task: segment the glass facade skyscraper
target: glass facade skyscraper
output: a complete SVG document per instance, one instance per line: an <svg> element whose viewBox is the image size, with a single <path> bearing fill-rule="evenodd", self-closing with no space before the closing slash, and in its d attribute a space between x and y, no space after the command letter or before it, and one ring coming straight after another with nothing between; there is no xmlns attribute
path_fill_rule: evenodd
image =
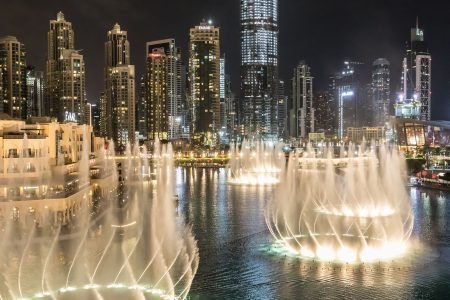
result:
<svg viewBox="0 0 450 300"><path fill-rule="evenodd" d="M423 121L430 121L431 117L431 66L432 58L424 38L424 31L419 27L418 20L416 26L417 27L411 29L411 40L403 61L402 84L402 99L397 103L397 107L402 106L407 106L414 102L420 102L420 114L418 118Z"/></svg>
<svg viewBox="0 0 450 300"><path fill-rule="evenodd" d="M372 98L374 111L373 118L374 118L373 122L375 126L384 126L389 118L390 92L390 64L388 60L384 58L380 58L375 60L372 66Z"/></svg>
<svg viewBox="0 0 450 300"><path fill-rule="evenodd" d="M241 94L240 101L241 119L245 134L257 134L275 136L278 131L277 111L278 75L278 0L241 0Z"/></svg>

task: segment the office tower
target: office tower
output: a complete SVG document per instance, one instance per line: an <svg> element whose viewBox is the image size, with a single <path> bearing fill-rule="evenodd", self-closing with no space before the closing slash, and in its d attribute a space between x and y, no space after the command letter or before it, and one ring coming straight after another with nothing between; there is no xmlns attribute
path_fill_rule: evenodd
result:
<svg viewBox="0 0 450 300"><path fill-rule="evenodd" d="M182 117L181 128L181 134L180 138L185 139L189 139L190 137L191 120L190 117L190 109L189 103L192 103L188 100L190 99L189 90L188 70L187 64L183 63L182 62L180 72L181 92L182 106L181 113Z"/></svg>
<svg viewBox="0 0 450 300"><path fill-rule="evenodd" d="M44 115L45 108L44 105L44 73L40 71L36 71L33 66L27 66L26 71L27 93L27 120L34 116L40 117Z"/></svg>
<svg viewBox="0 0 450 300"><path fill-rule="evenodd" d="M288 133L288 123L287 125L288 120L288 116L287 105L288 97L286 96L285 89L285 82L280 80L278 86L278 94L277 92L278 99L277 104L278 136L279 138L283 138L287 137Z"/></svg>
<svg viewBox="0 0 450 300"><path fill-rule="evenodd" d="M227 115L226 106L226 76L225 63L226 65L225 54L220 60L220 113L220 122L221 120L220 128L220 132L224 133L225 131L226 133L227 122L227 118L226 113Z"/></svg>
<svg viewBox="0 0 450 300"><path fill-rule="evenodd" d="M190 106L193 138L200 141L205 145L214 146L218 143L217 135L220 129L220 32L219 28L212 25L211 22L202 22L201 24L190 29L189 54L189 74Z"/></svg>
<svg viewBox="0 0 450 300"><path fill-rule="evenodd" d="M277 114L278 70L278 0L242 0L240 16L241 24L241 87L240 106L244 131L245 134L258 134L265 135L273 139L277 134L277 125L278 127Z"/></svg>
<svg viewBox="0 0 450 300"><path fill-rule="evenodd" d="M112 111L111 120L112 133L111 137L119 149L124 149L128 142L134 143L135 139L135 69L133 65L121 65L111 69L110 81L111 93L112 95L111 102Z"/></svg>
<svg viewBox="0 0 450 300"><path fill-rule="evenodd" d="M106 118L105 124L106 136L113 139L117 147L121 148L125 147L128 142L134 143L135 137L136 120L135 109L135 70L134 65L130 65L130 45L127 39L127 31L122 31L120 25L116 23L111 30L107 32L107 40L105 43L105 64L104 68L105 82L105 102L106 114L103 114Z"/></svg>
<svg viewBox="0 0 450 300"><path fill-rule="evenodd" d="M61 54L59 62L60 66L59 73L60 73L59 102L59 110L60 114L59 119L65 121L78 122L82 124L87 124L88 122L85 115L85 107L87 103L85 95L86 95L85 88L85 67L83 55L81 55L79 51L71 49L64 49Z"/></svg>
<svg viewBox="0 0 450 300"><path fill-rule="evenodd" d="M91 105L92 109L92 118L94 135L98 137L101 136L101 129L100 131L101 126L101 122L100 120L101 116L101 112L100 108L99 103L97 103Z"/></svg>
<svg viewBox="0 0 450 300"><path fill-rule="evenodd" d="M98 101L98 105L100 117L99 124L100 122L100 136L103 137L107 137L108 135L108 126L107 122L112 119L111 118L108 114L107 104L106 100L106 96L104 92L102 92Z"/></svg>
<svg viewBox="0 0 450 300"><path fill-rule="evenodd" d="M384 58L379 58L373 62L372 69L372 81L371 88L373 111L373 126L384 126L388 120L389 116L390 94L390 64L388 60Z"/></svg>
<svg viewBox="0 0 450 300"><path fill-rule="evenodd" d="M147 81L146 85L147 93L148 117L148 139L166 139L171 140L181 138L183 119L183 99L181 53L180 49L177 47L174 39L166 39L146 43L147 65Z"/></svg>
<svg viewBox="0 0 450 300"><path fill-rule="evenodd" d="M140 78L138 93L136 104L136 129L139 133L139 140L147 140L148 134L148 108L147 101L146 76L142 75Z"/></svg>
<svg viewBox="0 0 450 300"><path fill-rule="evenodd" d="M52 117L56 117L60 122L69 121L75 121L80 123L84 123L84 105L86 105L85 92L85 74L84 59L82 54L74 49L74 33L71 22L66 21L63 12L58 12L56 20L51 20L48 35L48 49L46 79L46 95L47 97L46 114Z"/></svg>
<svg viewBox="0 0 450 300"><path fill-rule="evenodd" d="M234 94L231 89L231 82L230 77L226 74L225 81L225 93L226 127L228 142L235 141L238 133L238 126L237 107L236 98Z"/></svg>
<svg viewBox="0 0 450 300"><path fill-rule="evenodd" d="M2 95L3 101L0 102L0 111L9 115L14 118L26 120L27 116L27 94L26 71L26 54L24 45L18 41L16 37L11 36L0 38L0 67L2 75L1 76Z"/></svg>
<svg viewBox="0 0 450 300"><path fill-rule="evenodd" d="M346 134L346 129L349 127L369 126L367 124L367 109L368 101L366 89L362 75L361 74L363 63L346 61L342 70L335 75L334 89L337 105L337 131L339 139L345 138Z"/></svg>
<svg viewBox="0 0 450 300"><path fill-rule="evenodd" d="M418 20L416 26L417 27L411 29L411 41L407 48L406 55L403 61L402 84L402 100L410 102L415 99L421 103L420 114L420 120L427 121L431 120L431 56L424 38L424 32L419 27Z"/></svg>
<svg viewBox="0 0 450 300"><path fill-rule="evenodd" d="M334 134L335 124L335 108L334 95L329 91L321 91L323 92L318 92L314 94L314 108L315 130L317 132L322 132L329 136Z"/></svg>
<svg viewBox="0 0 450 300"><path fill-rule="evenodd" d="M292 137L307 139L309 134L315 131L314 125L315 125L314 117L313 96L313 78L311 75L311 68L303 62L300 62L294 70L294 75L292 81L293 112L291 114L291 128L290 133Z"/></svg>

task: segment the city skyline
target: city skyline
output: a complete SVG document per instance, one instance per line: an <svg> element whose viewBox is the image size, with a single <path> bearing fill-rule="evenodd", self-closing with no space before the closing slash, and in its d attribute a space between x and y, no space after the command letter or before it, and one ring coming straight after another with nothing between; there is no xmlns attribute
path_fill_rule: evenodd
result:
<svg viewBox="0 0 450 300"><path fill-rule="evenodd" d="M378 57L385 57L391 62L392 92L400 91L401 63L409 36L410 28L414 26L416 17L419 16L419 24L424 30L433 58L433 119L446 119L450 111L446 104L450 93L449 77L445 73L449 63L445 56L450 50L450 39L440 34L446 25L443 11L432 11L428 6L419 7L417 1L385 4L371 1L363 8L354 1L336 4L326 0L316 4L311 1L280 1L280 79L288 81L293 67L303 58L312 68L316 83L317 91L325 88L328 75L337 69L345 59L363 61L367 66ZM37 4L20 1L4 4L0 14L0 36L14 35L27 47L27 63L36 66L39 71L44 69L46 48L45 33L50 19L60 10L64 12L78 33L75 37L76 49L82 49L86 63L86 89L89 103L97 102L102 90L103 69L96 67L96 62L103 60L102 44L105 32L117 22L127 29L132 46L131 52L135 60L137 74L141 75L145 69L144 51L145 41L171 37L176 38L183 54L183 63L187 61L186 53L189 28L197 24L204 18L210 18L222 31L222 52L227 54L227 72L231 75L232 89L235 93L239 92L239 2L197 1L186 4L176 2L171 15L157 6L148 7L142 3L130 1L126 3L109 3L98 0L88 5L70 1L63 3L48 1ZM32 25L35 30L29 32L27 24ZM171 22L171 18L177 19L176 25ZM127 15L121 15L121 11L128 11ZM343 23L341 16L345 13L346 17ZM10 18L21 14L22 18ZM321 21L316 21L319 12ZM146 26L149 24L160 24L157 26ZM94 12L102 11L101 16ZM89 35L82 34L89 30ZM351 25L358 22L358 26Z"/></svg>

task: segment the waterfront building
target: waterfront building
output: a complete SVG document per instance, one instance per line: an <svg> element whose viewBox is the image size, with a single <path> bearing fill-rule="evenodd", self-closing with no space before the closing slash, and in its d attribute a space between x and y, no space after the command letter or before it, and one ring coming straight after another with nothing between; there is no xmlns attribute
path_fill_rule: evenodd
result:
<svg viewBox="0 0 450 300"><path fill-rule="evenodd" d="M11 218L15 221L24 220L18 224L26 225L28 220L40 228L44 220L52 226L67 225L77 214L82 207L88 207L92 206L93 197L98 193L99 189L109 190L111 185L109 179L112 173L102 168L103 161L99 154L104 147L104 139L94 138L92 134L92 127L75 123L59 123L47 117L34 118L26 124L24 120L14 119L5 114L0 114L0 219Z"/></svg>
<svg viewBox="0 0 450 300"><path fill-rule="evenodd" d="M182 128L184 119L183 110L184 103L182 71L181 56L181 50L176 46L175 39L164 39L146 43L146 56L147 67L146 78L147 128L148 126L147 134L149 139L172 140L180 138L182 134Z"/></svg>
<svg viewBox="0 0 450 300"><path fill-rule="evenodd" d="M23 119L27 119L27 92L26 69L26 53L24 45L15 37L11 36L0 38L0 82L2 95L0 96L3 101L0 101L0 112L8 114L15 118Z"/></svg>
<svg viewBox="0 0 450 300"><path fill-rule="evenodd" d="M194 140L198 140L204 145L215 146L218 142L218 135L221 123L220 118L220 28L213 26L211 22L202 22L201 24L190 29L189 52L189 85L190 101L189 105L192 127L191 133Z"/></svg>
<svg viewBox="0 0 450 300"><path fill-rule="evenodd" d="M385 127L383 126L380 126L376 127L357 127L359 128L349 127L347 130L347 141L352 142L355 144L360 144L364 141L368 142L375 141L379 142L377 141L383 142L386 138L386 134Z"/></svg>
<svg viewBox="0 0 450 300"><path fill-rule="evenodd" d="M241 121L246 135L253 134L265 135L270 138L276 137L278 133L278 126L277 109L278 99L277 95L279 79L278 78L278 37L279 33L278 24L278 0L242 0L240 10L241 32L241 94L240 99Z"/></svg>

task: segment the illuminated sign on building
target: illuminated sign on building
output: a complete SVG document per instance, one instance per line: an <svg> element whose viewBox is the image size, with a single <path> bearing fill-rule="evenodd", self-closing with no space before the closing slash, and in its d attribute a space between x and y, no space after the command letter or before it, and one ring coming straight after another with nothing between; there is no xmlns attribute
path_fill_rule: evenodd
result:
<svg viewBox="0 0 450 300"><path fill-rule="evenodd" d="M65 122L77 122L76 114L75 113L66 111L65 114Z"/></svg>

